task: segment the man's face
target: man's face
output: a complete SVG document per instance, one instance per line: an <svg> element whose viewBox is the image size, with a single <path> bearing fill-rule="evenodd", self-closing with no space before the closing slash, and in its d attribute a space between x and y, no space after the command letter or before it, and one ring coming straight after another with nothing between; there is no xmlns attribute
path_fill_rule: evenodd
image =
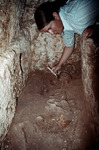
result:
<svg viewBox="0 0 99 150"><path fill-rule="evenodd" d="M49 32L51 35L56 34L61 34L63 30L63 25L61 20L58 14L55 12L55 15L53 12L53 15L55 19L53 20L47 25L42 29L40 30L44 32Z"/></svg>

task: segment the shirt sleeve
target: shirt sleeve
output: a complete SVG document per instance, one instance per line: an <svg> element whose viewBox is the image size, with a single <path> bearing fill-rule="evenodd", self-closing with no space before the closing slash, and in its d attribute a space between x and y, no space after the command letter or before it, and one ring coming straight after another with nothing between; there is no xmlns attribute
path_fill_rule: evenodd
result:
<svg viewBox="0 0 99 150"><path fill-rule="evenodd" d="M74 45L75 39L74 35L74 31L72 31L66 30L61 33L63 34L61 34L64 40L65 45L66 47L70 47Z"/></svg>

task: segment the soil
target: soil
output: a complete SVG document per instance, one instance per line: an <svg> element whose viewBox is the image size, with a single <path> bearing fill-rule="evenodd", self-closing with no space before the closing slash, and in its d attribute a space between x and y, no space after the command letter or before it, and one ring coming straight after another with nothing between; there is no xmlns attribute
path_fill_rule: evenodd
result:
<svg viewBox="0 0 99 150"><path fill-rule="evenodd" d="M81 74L80 63L78 62L73 65L67 64L61 68L60 73L60 78L56 78L49 70L36 70L30 74L27 84L19 98L15 116L14 118L8 134L2 145L2 150L91 150L92 136L93 136L91 130L89 123L89 119L87 115L85 99L84 98L83 86L81 78Z"/></svg>

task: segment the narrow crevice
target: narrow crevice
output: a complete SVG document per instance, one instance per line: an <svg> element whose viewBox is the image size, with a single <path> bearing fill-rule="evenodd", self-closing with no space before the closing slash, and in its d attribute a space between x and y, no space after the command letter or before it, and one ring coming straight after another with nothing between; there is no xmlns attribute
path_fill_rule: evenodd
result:
<svg viewBox="0 0 99 150"><path fill-rule="evenodd" d="M23 82L23 75L22 62L22 53L20 53L19 58L19 63L21 72L22 80Z"/></svg>

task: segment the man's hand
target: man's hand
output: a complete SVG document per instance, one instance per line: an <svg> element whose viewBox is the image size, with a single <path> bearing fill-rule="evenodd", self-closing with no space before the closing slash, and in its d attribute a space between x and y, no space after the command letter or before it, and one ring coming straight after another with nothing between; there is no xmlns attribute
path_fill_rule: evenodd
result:
<svg viewBox="0 0 99 150"><path fill-rule="evenodd" d="M53 72L57 73L57 72L60 68L62 65L62 63L63 65L65 61L69 58L73 51L74 45L70 47L64 47L64 49L61 57L58 63L59 64L57 64L52 68Z"/></svg>
<svg viewBox="0 0 99 150"><path fill-rule="evenodd" d="M99 25L92 25L94 26L90 26L83 31L82 36L83 39L92 38L93 39L95 44L98 45L99 45Z"/></svg>
<svg viewBox="0 0 99 150"><path fill-rule="evenodd" d="M88 27L83 31L82 36L82 38L85 39L90 38L93 34L95 29L95 25L93 25Z"/></svg>
<svg viewBox="0 0 99 150"><path fill-rule="evenodd" d="M53 69L53 72L57 73L57 72L60 68L59 64L55 64L57 65L53 66L52 71Z"/></svg>

